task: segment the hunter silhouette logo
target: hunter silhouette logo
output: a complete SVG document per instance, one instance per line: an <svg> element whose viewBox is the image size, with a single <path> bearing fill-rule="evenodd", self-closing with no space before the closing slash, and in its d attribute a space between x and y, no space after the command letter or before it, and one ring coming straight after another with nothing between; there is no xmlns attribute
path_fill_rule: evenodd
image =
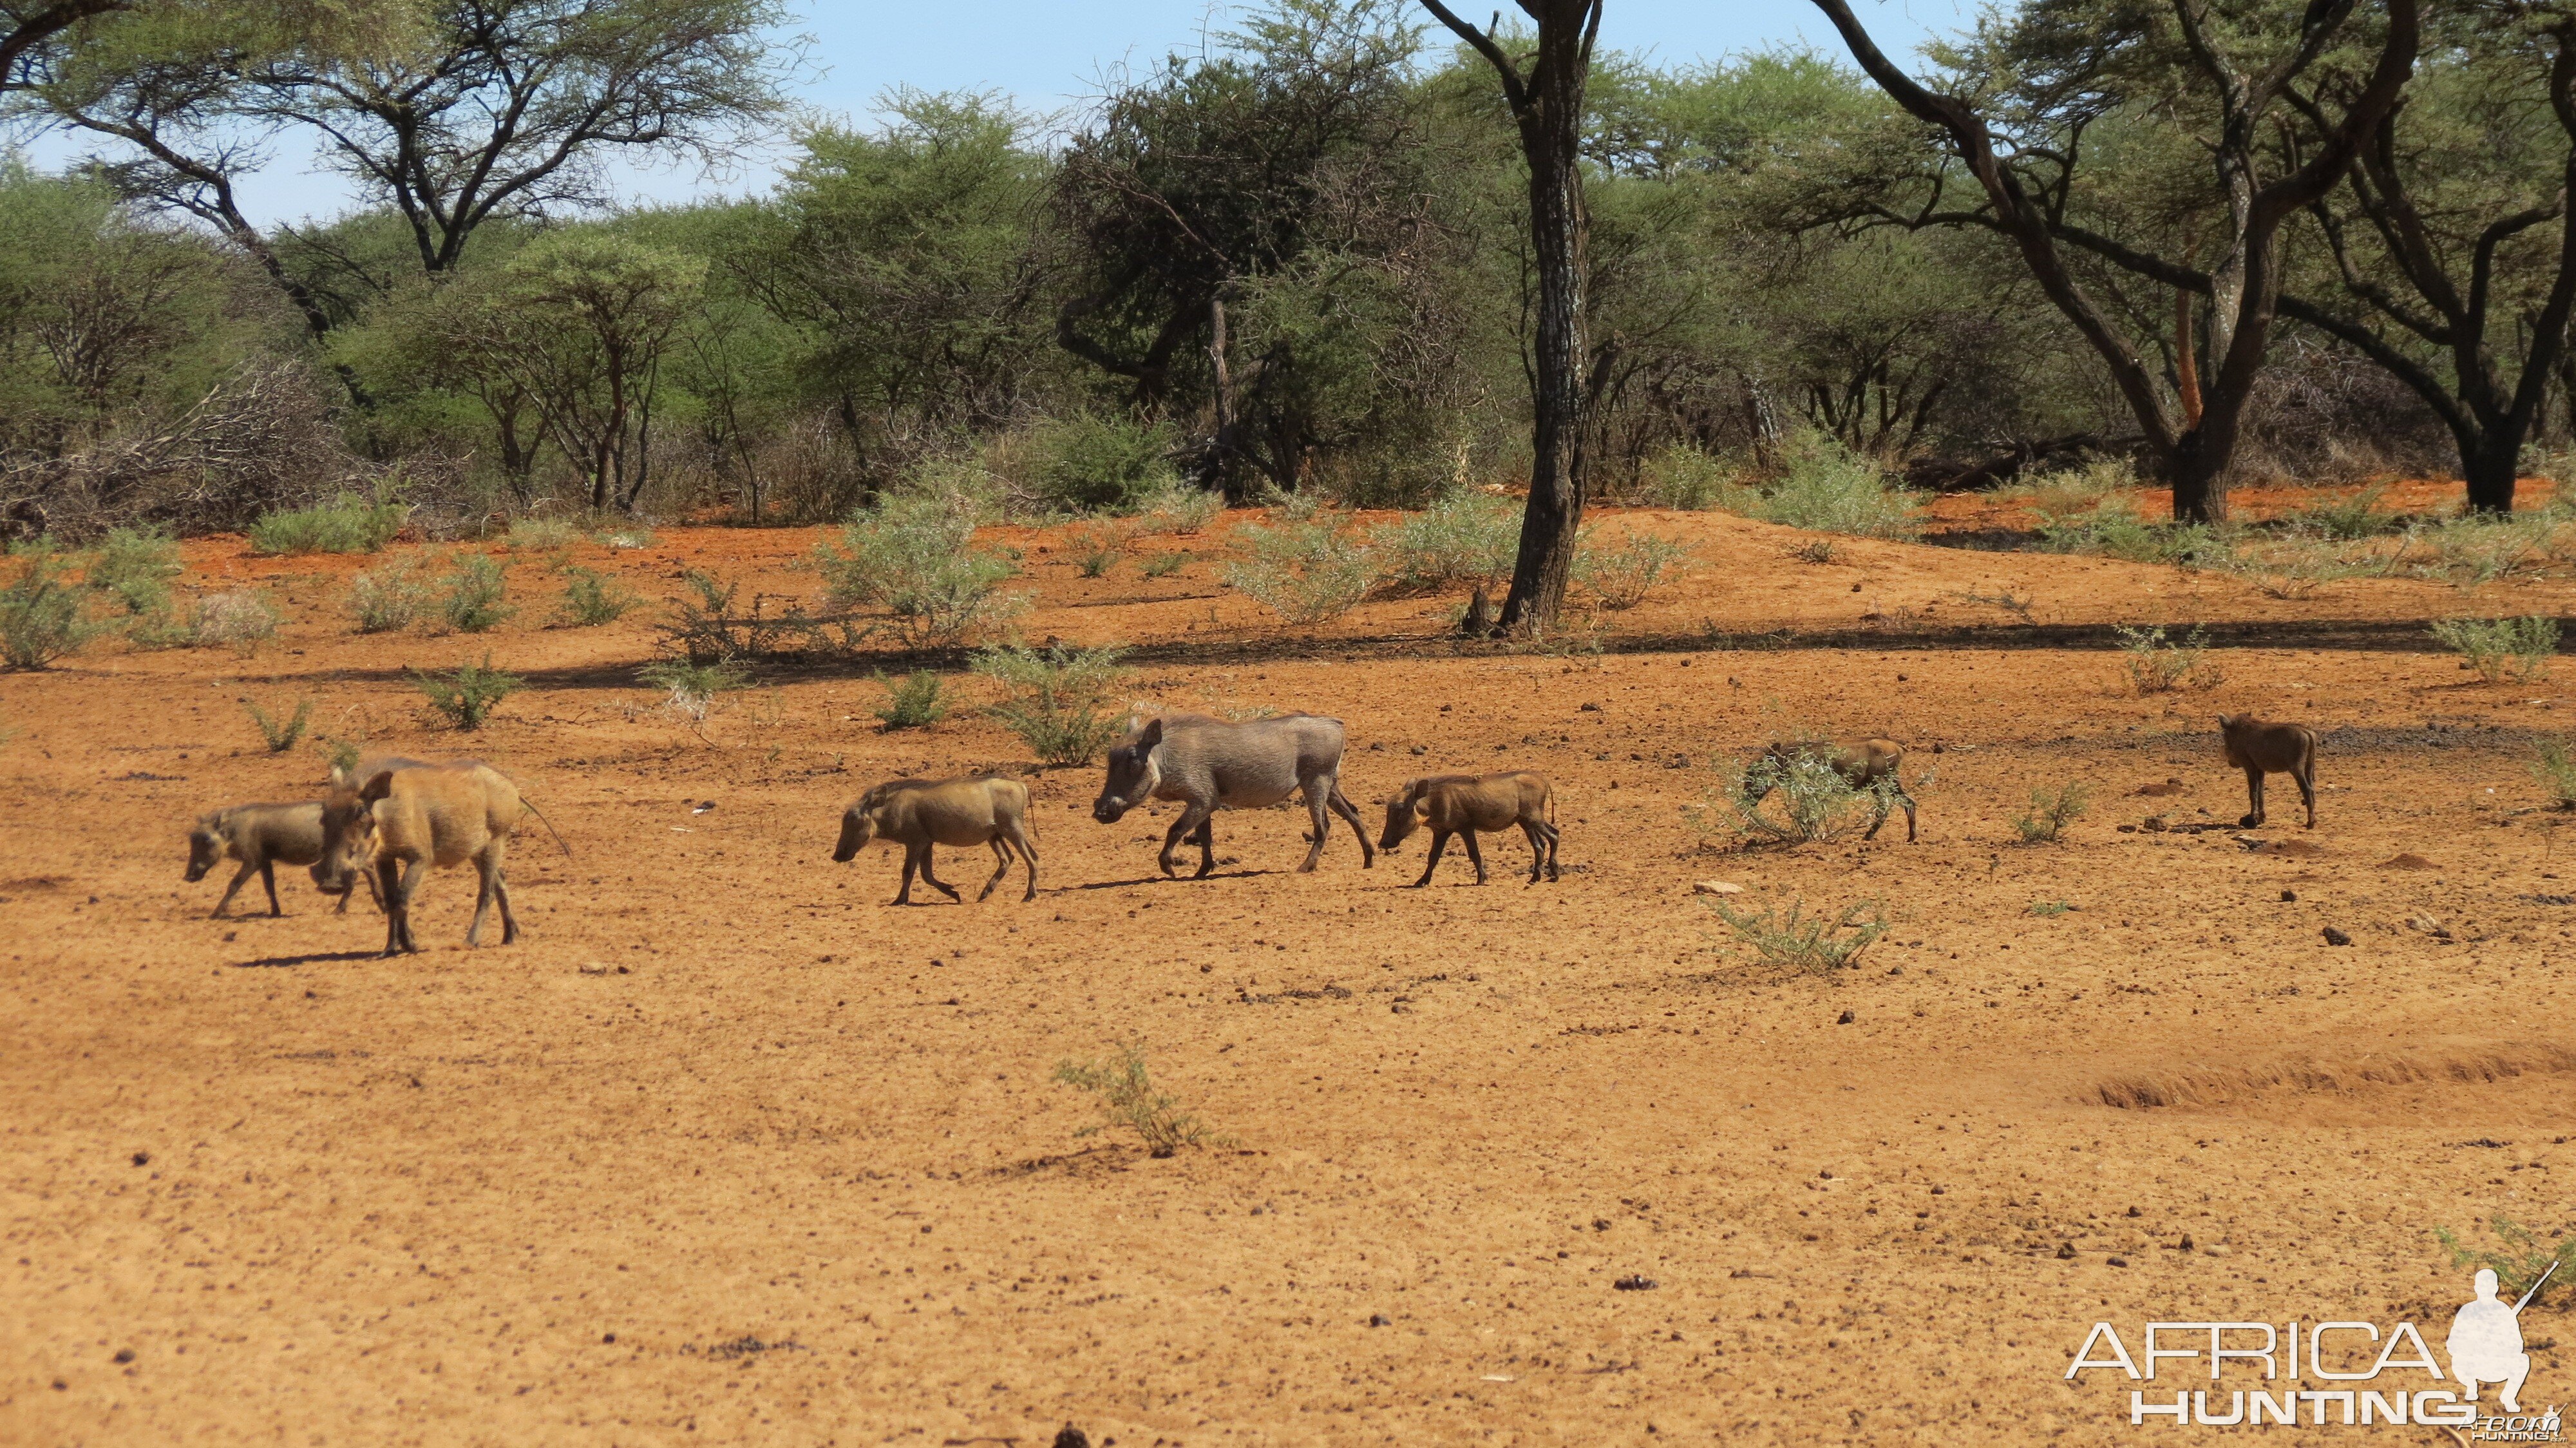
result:
<svg viewBox="0 0 2576 1448"><path fill-rule="evenodd" d="M2518 1315L2556 1271L2555 1261L2516 1303L2508 1307L2497 1298L2498 1276L2492 1269L2479 1269L2474 1278L2475 1299L2459 1308L2445 1343L2454 1372L2468 1401L2476 1402L2481 1382L2501 1383L2499 1402L2509 1415L2522 1412L2517 1396L2530 1370L2530 1359L2523 1346Z"/></svg>
<svg viewBox="0 0 2576 1448"><path fill-rule="evenodd" d="M2131 1388L2126 1415L2131 1427L2159 1420L2169 1425L2415 1425L2444 1428L2459 1442L2564 1442L2558 1407L2526 1414L2519 1398L2533 1364L2521 1333L2520 1313L2556 1275L2555 1262L2516 1301L2501 1300L2497 1272L2483 1268L2472 1278L2473 1298L2454 1313L2443 1347L2449 1373L2413 1323L2400 1321L2387 1329L2366 1321L2212 1322L2145 1322L2136 1355L2111 1322L2095 1322L2063 1376L2077 1382L2087 1370L2110 1370L2140 1384L2202 1377L2209 1387L2165 1395L2154 1388ZM2501 1415L2482 1412L2480 1387L2492 1385Z"/></svg>

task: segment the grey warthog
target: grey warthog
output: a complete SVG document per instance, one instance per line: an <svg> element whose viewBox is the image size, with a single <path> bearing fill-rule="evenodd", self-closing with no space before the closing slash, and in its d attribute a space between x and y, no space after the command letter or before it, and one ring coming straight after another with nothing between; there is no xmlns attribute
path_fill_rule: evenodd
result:
<svg viewBox="0 0 2576 1448"><path fill-rule="evenodd" d="M1773 742L1762 758L1776 767L1764 770L1759 763L1746 774L1745 797L1747 804L1758 804L1801 757L1821 760L1855 790L1875 794L1875 815L1863 839L1874 839L1895 805L1901 805L1908 820L1908 842L1916 841L1916 803L1904 789L1898 774L1905 754L1900 743L1884 738L1869 738L1847 747L1819 740Z"/></svg>
<svg viewBox="0 0 2576 1448"><path fill-rule="evenodd" d="M2300 792L2306 813L2305 828L2315 828L2314 768L2318 741L2314 731L2297 724L2264 722L2249 715L2218 715L2227 763L2246 772L2250 812L2241 818L2240 827L2260 827L2265 821L2264 777L2268 773L2286 773L2291 775Z"/></svg>
<svg viewBox="0 0 2576 1448"><path fill-rule="evenodd" d="M1026 861L1028 876L1023 901L1034 899L1038 856L1030 819L1029 793L1023 782L1002 776L981 775L936 781L899 779L878 783L845 810L833 860L847 863L876 836L900 843L905 849L902 883L894 904L906 906L916 870L922 880L958 901L959 892L932 874L933 844L961 847L989 845L997 857L997 869L977 896L979 902L988 897L1009 872L1015 847Z"/></svg>
<svg viewBox="0 0 2576 1448"><path fill-rule="evenodd" d="M1217 808L1263 809L1301 791L1311 819L1310 850L1298 871L1313 871L1329 839L1330 811L1346 820L1362 848L1364 868L1373 866L1375 852L1358 812L1337 786L1346 730L1339 719L1301 713L1230 723L1199 715L1177 713L1131 724L1130 733L1109 752L1106 782L1092 809L1097 822L1113 823L1149 798L1182 802L1184 807L1166 835L1157 861L1165 875L1174 875L1173 852L1182 840L1194 837L1203 857L1194 878L1203 878L1214 869L1212 817Z"/></svg>
<svg viewBox="0 0 2576 1448"><path fill-rule="evenodd" d="M190 856L184 878L191 883L201 880L224 858L240 861L240 867L212 912L214 919L223 917L236 894L254 873L260 877L268 895L273 918L283 914L275 886L275 864L317 866L323 857L323 802L309 802L236 805L209 812L199 818L189 835ZM347 911L350 889L337 890L339 912Z"/></svg>
<svg viewBox="0 0 2576 1448"><path fill-rule="evenodd" d="M507 843L523 807L517 786L497 771L475 760L435 765L402 765L365 774L335 771L333 792L323 807L324 853L315 872L326 888L348 888L362 870L374 872L388 921L386 955L418 950L408 910L428 869L473 862L480 878L477 906L465 939L469 948L479 946L480 931L493 904L498 902L506 945L518 935L503 872Z"/></svg>
<svg viewBox="0 0 2576 1448"><path fill-rule="evenodd" d="M1550 880L1561 878L1556 859L1559 832L1553 823L1552 788L1543 774L1518 771L1475 776L1457 775L1421 777L1408 782L1401 792L1386 802L1386 820L1378 848L1391 852L1416 829L1417 819L1432 830L1429 858L1413 889L1427 886L1453 834L1462 837L1479 885L1486 883L1487 873L1477 841L1477 832L1521 828L1535 852L1529 884L1537 883L1543 871Z"/></svg>

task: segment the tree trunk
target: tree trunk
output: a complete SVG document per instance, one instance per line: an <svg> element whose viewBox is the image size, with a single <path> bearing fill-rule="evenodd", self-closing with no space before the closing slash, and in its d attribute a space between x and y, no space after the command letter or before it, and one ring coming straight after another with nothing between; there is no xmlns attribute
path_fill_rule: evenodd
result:
<svg viewBox="0 0 2576 1448"><path fill-rule="evenodd" d="M1585 91L1603 0L1521 0L1521 8L1537 22L1536 49L1526 72L1487 33L1479 32L1438 0L1421 0L1425 7L1494 66L1516 125L1529 175L1532 250L1537 296L1531 363L1533 379L1533 438L1530 486L1512 581L1498 621L1500 633L1530 635L1552 625L1563 603L1582 519L1590 390L1587 383L1584 285L1588 228L1581 171L1580 134Z"/></svg>
<svg viewBox="0 0 2576 1448"><path fill-rule="evenodd" d="M2461 448L2467 507L2474 512L2510 514L2514 506L2522 437L2520 429L2487 428L2476 447Z"/></svg>
<svg viewBox="0 0 2576 1448"><path fill-rule="evenodd" d="M2201 421L2203 406L2199 383L2192 309L2192 292L2179 286L2175 290L2175 351L2177 396L2185 429L2196 428Z"/></svg>

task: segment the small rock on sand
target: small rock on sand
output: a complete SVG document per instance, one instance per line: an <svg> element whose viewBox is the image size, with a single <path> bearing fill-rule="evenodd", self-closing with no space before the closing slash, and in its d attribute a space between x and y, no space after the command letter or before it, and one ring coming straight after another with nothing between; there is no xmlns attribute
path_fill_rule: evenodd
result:
<svg viewBox="0 0 2576 1448"><path fill-rule="evenodd" d="M1695 895L1730 895L1744 893L1744 887L1735 883L1716 880L1703 880L1694 883L1692 890Z"/></svg>

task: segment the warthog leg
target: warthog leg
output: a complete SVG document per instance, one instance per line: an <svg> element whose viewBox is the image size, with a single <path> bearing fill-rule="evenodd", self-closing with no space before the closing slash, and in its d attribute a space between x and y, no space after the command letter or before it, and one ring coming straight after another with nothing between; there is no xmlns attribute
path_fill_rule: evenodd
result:
<svg viewBox="0 0 2576 1448"><path fill-rule="evenodd" d="M1432 833L1432 838L1425 870L1410 888L1423 888L1429 884L1451 838L1451 832L1435 827Z"/></svg>
<svg viewBox="0 0 2576 1448"><path fill-rule="evenodd" d="M1014 861L1012 849L1003 836L997 834L988 842L997 858L997 868L976 897L979 903L987 899L1008 873Z"/></svg>
<svg viewBox="0 0 2576 1448"><path fill-rule="evenodd" d="M953 901L962 903L962 897L957 889L936 878L932 870L934 847L929 843L924 843L920 848L920 875L923 881L944 893Z"/></svg>
<svg viewBox="0 0 2576 1448"><path fill-rule="evenodd" d="M428 868L426 860L416 860L406 864L400 860L386 859L379 866L384 883L387 906L388 932L387 956L420 951L409 918L410 906L418 887Z"/></svg>
<svg viewBox="0 0 2576 1448"><path fill-rule="evenodd" d="M1034 899L1037 880L1037 851L1033 835L1028 830L1025 821L1014 819L1010 825L1012 841L1026 861L1028 877L1023 899L1024 903Z"/></svg>
<svg viewBox="0 0 2576 1448"><path fill-rule="evenodd" d="M1311 826L1311 842L1308 857L1297 867L1299 873L1310 872L1316 868L1328 840L1331 821L1327 803L1331 796L1331 784L1326 778L1307 781L1302 792L1309 811Z"/></svg>
<svg viewBox="0 0 2576 1448"><path fill-rule="evenodd" d="M1361 815L1339 788L1337 775L1331 784L1327 802L1333 811L1347 821L1358 840L1363 851L1363 868L1373 868L1375 849L1370 840Z"/></svg>
<svg viewBox="0 0 2576 1448"><path fill-rule="evenodd" d="M1213 805L1190 801L1168 830L1157 863L1167 877L1177 877L1173 862L1174 851L1182 841L1197 835L1202 848L1202 863L1196 878L1202 878L1213 870L1212 830L1208 828L1212 824Z"/></svg>
<svg viewBox="0 0 2576 1448"><path fill-rule="evenodd" d="M209 918L223 918L236 894L259 867L251 862L244 861L211 914Z"/></svg>
<svg viewBox="0 0 2576 1448"><path fill-rule="evenodd" d="M1477 833L1473 828L1461 832L1466 851L1476 871L1476 883L1480 886L1487 883L1488 875L1487 868L1482 859Z"/></svg>
<svg viewBox="0 0 2576 1448"><path fill-rule="evenodd" d="M2240 827L2249 828L2262 826L2266 817L2264 779L2264 773L2260 767L2250 766L2245 769L2248 785L2250 812L2240 820Z"/></svg>
<svg viewBox="0 0 2576 1448"><path fill-rule="evenodd" d="M1528 883L1534 886L1540 879L1543 871L1551 878L1556 878L1554 854L1557 834L1553 827L1537 820L1524 820L1521 825L1533 851L1533 864Z"/></svg>

